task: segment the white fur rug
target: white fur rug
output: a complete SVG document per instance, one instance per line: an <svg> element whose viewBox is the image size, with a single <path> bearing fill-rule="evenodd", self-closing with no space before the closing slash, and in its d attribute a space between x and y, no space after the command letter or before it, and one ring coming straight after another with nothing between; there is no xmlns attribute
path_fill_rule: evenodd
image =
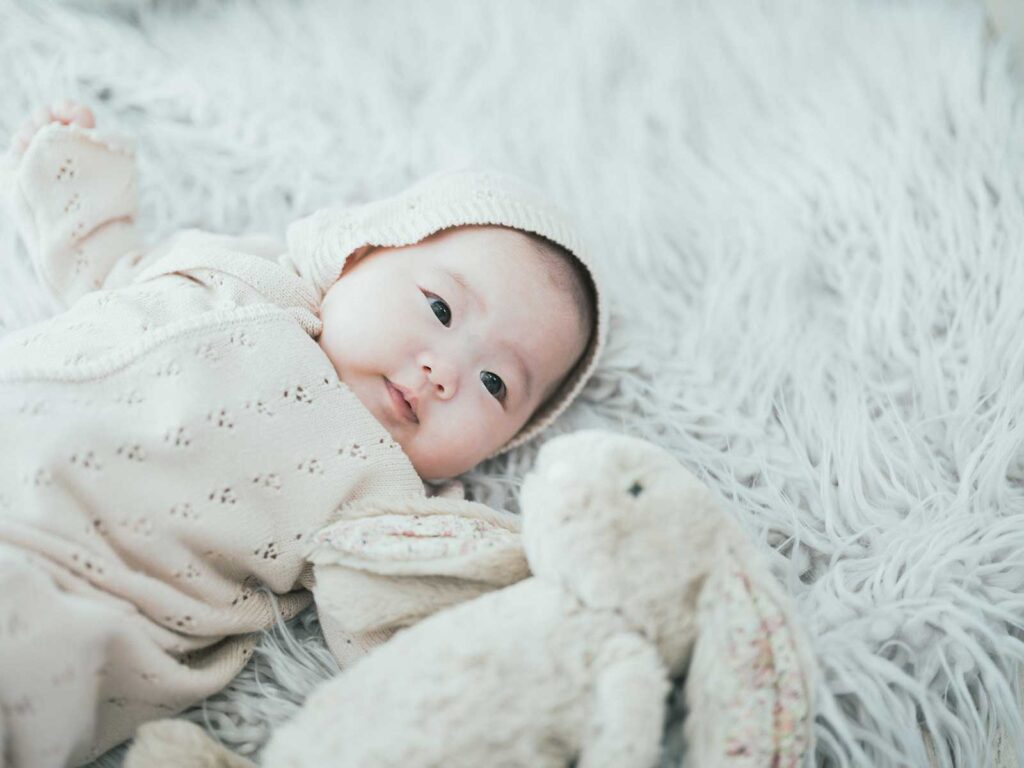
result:
<svg viewBox="0 0 1024 768"><path fill-rule="evenodd" d="M1002 728L1015 755L1024 757L1018 669L1024 656L1024 104L1001 44L988 38L981 6L969 2L815 0L644 2L174 2L0 2L0 141L34 107L67 95L92 105L99 123L137 139L144 227L154 242L185 225L230 233L265 231L282 236L287 223L323 204L379 198L441 167L473 161L522 175L544 186L578 217L598 256L614 266L614 322L603 370L555 431L595 426L619 429L669 445L769 549L812 640L822 671L816 764L841 766L926 766L923 725L935 736L937 766L991 766L995 732ZM262 652L228 690L187 713L241 753L252 755L318 680L336 671L310 612L264 640ZM38 290L7 219L0 221L0 322L13 328L54 311ZM511 509L537 446L528 446L467 476L473 498ZM666 766L679 764L679 709L666 726ZM119 765L121 749L95 765Z"/></svg>

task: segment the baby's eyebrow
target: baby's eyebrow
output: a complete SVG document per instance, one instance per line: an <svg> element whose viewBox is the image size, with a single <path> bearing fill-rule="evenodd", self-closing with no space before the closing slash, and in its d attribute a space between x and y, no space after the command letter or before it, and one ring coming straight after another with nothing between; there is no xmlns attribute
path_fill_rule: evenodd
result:
<svg viewBox="0 0 1024 768"><path fill-rule="evenodd" d="M483 312L487 311L487 306L480 295L471 287L466 277L459 271L452 269L448 271L449 276L459 285L461 289L469 295Z"/></svg>
<svg viewBox="0 0 1024 768"><path fill-rule="evenodd" d="M530 371L522 357L516 349L509 345L503 345L508 349L511 354L516 360L522 372L522 376L524 380L525 392L525 400L529 401L532 394L532 379Z"/></svg>

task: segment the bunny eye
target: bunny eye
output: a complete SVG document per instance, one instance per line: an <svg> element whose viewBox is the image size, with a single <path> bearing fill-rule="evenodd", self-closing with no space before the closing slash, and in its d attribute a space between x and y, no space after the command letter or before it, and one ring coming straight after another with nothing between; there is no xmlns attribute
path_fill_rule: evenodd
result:
<svg viewBox="0 0 1024 768"><path fill-rule="evenodd" d="M640 495L643 491L643 487L638 481L634 481L633 485L627 490L632 496L636 497Z"/></svg>

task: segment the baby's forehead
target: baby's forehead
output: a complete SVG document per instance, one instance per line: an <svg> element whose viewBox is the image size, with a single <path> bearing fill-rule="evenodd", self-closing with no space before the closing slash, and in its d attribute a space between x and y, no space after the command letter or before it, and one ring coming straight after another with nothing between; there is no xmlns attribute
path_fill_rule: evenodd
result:
<svg viewBox="0 0 1024 768"><path fill-rule="evenodd" d="M518 285L525 279L536 286L550 270L542 248L531 233L502 225L472 224L451 227L436 231L411 246L382 249L385 251L400 254L405 258L400 271L426 269L432 272L439 271L447 274L465 289L480 285L487 286L514 277Z"/></svg>
<svg viewBox="0 0 1024 768"><path fill-rule="evenodd" d="M447 240L464 242L485 243L507 247L529 247L532 241L527 232L504 225L490 224L473 224L457 226L444 231Z"/></svg>
<svg viewBox="0 0 1024 768"><path fill-rule="evenodd" d="M489 269L499 269L504 268L521 269L526 268L534 262L538 247L530 236L522 231L508 227L496 225L466 225L451 229L438 241L438 250L446 262L485 263Z"/></svg>

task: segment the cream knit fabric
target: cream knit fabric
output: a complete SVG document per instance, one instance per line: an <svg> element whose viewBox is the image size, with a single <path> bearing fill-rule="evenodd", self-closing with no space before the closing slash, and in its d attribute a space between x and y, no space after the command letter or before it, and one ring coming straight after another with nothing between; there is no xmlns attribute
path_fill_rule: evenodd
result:
<svg viewBox="0 0 1024 768"><path fill-rule="evenodd" d="M244 664L259 634L274 621L272 592L287 618L316 599L329 645L342 666L429 610L523 576L503 571L489 584L445 591L444 584L324 570L320 580L305 556L311 535L358 504L380 511L407 511L411 500L480 518L480 505L457 499L426 499L424 485L401 449L340 380L317 344L319 302L351 253L364 245L408 245L443 227L469 223L499 223L539 232L588 260L565 218L527 185L489 173L458 172L431 177L395 198L356 208L322 210L288 228L286 246L264 236L235 238L188 230L153 248L144 248L134 225L137 198L132 146L80 127L53 124L41 130L17 165L7 169L5 186L41 279L71 307L54 318L0 338L0 731L0 747L11 767L79 765L132 735L138 723L175 713L225 686ZM598 319L590 346L561 391L499 454L536 435L569 404L589 377L604 343L607 311L598 291ZM356 634L342 632L355 584L364 584L377 603L413 601ZM496 523L518 534L518 519L502 510L486 511Z"/></svg>

